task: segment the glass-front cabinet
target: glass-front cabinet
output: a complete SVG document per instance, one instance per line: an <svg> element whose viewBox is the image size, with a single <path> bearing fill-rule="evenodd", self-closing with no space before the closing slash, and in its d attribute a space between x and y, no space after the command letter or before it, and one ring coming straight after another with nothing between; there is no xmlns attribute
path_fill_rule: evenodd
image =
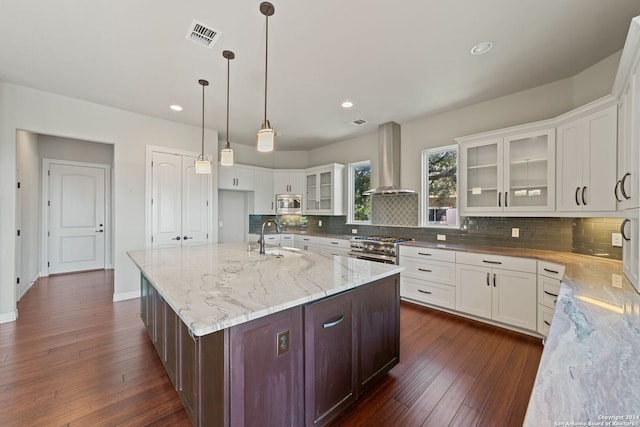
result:
<svg viewBox="0 0 640 427"><path fill-rule="evenodd" d="M497 138L488 138L462 143L461 167L462 175L462 213L489 212L503 212L552 211L555 207L555 129L549 129L529 133Z"/></svg>
<svg viewBox="0 0 640 427"><path fill-rule="evenodd" d="M344 215L343 191L344 173L345 166L340 164L331 164L329 165L312 168L306 170L306 188L304 206L305 214Z"/></svg>

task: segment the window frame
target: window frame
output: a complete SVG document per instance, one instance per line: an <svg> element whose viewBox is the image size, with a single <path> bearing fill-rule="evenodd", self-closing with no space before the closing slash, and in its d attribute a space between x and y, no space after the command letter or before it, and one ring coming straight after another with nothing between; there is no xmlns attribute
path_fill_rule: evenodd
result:
<svg viewBox="0 0 640 427"><path fill-rule="evenodd" d="M458 144L450 145L426 149L422 151L421 162L421 188L420 219L421 227L428 228L451 229L459 229L460 227L460 164L460 148ZM439 224L429 223L429 169L429 155L436 153L445 151L456 151L456 215L455 224Z"/></svg>
<svg viewBox="0 0 640 427"><path fill-rule="evenodd" d="M368 221L354 220L354 216L355 210L354 211L355 196L354 187L355 183L354 178L354 172L355 168L365 165L368 165L371 170L371 160L364 160L356 162L349 163L347 169L348 173L347 182L348 187L347 204L347 224L362 225L371 225L371 213Z"/></svg>

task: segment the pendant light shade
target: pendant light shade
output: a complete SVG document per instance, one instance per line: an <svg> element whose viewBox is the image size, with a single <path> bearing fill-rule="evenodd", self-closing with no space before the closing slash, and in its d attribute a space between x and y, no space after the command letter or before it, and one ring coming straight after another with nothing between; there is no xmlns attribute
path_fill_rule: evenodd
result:
<svg viewBox="0 0 640 427"><path fill-rule="evenodd" d="M225 147L221 151L220 161L222 166L232 166L234 162L234 155L233 151L230 147L229 136L229 103L230 95L229 97L230 79L230 60L235 58L235 54L231 51L225 50L223 53L223 57L227 59L227 94L226 137L226 142Z"/></svg>
<svg viewBox="0 0 640 427"><path fill-rule="evenodd" d="M267 92L268 48L268 18L274 14L275 10L274 6L268 2L262 2L260 5L260 11L266 18L265 56L265 88L264 111L264 117L261 128L257 134L257 150L260 152L268 152L273 151L276 132L271 127L270 123L267 119Z"/></svg>
<svg viewBox="0 0 640 427"><path fill-rule="evenodd" d="M202 140L201 153L195 162L195 174L211 174L211 163L207 157L204 153L204 110L205 103L204 102L204 92L205 88L209 83L207 80L201 79L197 82L202 86Z"/></svg>

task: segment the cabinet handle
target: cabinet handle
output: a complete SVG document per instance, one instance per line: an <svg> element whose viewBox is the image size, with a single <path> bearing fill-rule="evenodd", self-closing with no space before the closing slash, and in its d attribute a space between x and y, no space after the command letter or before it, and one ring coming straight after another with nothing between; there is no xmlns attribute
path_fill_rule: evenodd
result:
<svg viewBox="0 0 640 427"><path fill-rule="evenodd" d="M418 252L418 255L427 256L432 256L432 254L428 253L426 253Z"/></svg>
<svg viewBox="0 0 640 427"><path fill-rule="evenodd" d="M486 279L487 281L487 286L490 286L490 274L488 271Z"/></svg>
<svg viewBox="0 0 640 427"><path fill-rule="evenodd" d="M308 241L311 239L307 238L303 238L304 241Z"/></svg>
<svg viewBox="0 0 640 427"><path fill-rule="evenodd" d="M494 272L493 277L493 286L496 287L496 275Z"/></svg>
<svg viewBox="0 0 640 427"><path fill-rule="evenodd" d="M505 191L504 206L507 207L508 207L508 192Z"/></svg>
<svg viewBox="0 0 640 427"><path fill-rule="evenodd" d="M628 171L623 177L621 181L620 190L623 196L626 200L628 200L632 197L630 196L628 196L625 190L625 186L626 178L632 175Z"/></svg>
<svg viewBox="0 0 640 427"><path fill-rule="evenodd" d="M583 205L584 205L586 206L587 202L586 204L585 197L585 192L587 188L585 185L582 190L581 197Z"/></svg>
<svg viewBox="0 0 640 427"><path fill-rule="evenodd" d="M557 296L559 295L551 293L545 290L544 293L551 296L555 297L559 297Z"/></svg>
<svg viewBox="0 0 640 427"><path fill-rule="evenodd" d="M619 204L622 200L618 197L618 190L620 183L621 185L621 180L618 180L614 188L614 196Z"/></svg>
<svg viewBox="0 0 640 427"><path fill-rule="evenodd" d="M419 271L425 272L429 272L429 273L433 271L429 269L426 269L418 268Z"/></svg>
<svg viewBox="0 0 640 427"><path fill-rule="evenodd" d="M578 206L580 206L580 203L578 199L578 195L580 188L581 187L577 187L575 193L575 201Z"/></svg>
<svg viewBox="0 0 640 427"><path fill-rule="evenodd" d="M340 244L338 243L340 242L335 242L331 241L330 243L336 245Z"/></svg>
<svg viewBox="0 0 640 427"><path fill-rule="evenodd" d="M344 315L340 316L337 320L330 322L328 322L323 324L323 328L330 328L335 326L342 322L344 319Z"/></svg>
<svg viewBox="0 0 640 427"><path fill-rule="evenodd" d="M544 271L555 274L559 274L559 271L552 270L547 268L543 268Z"/></svg>
<svg viewBox="0 0 640 427"><path fill-rule="evenodd" d="M418 288L418 292L431 295L433 293L430 291L426 291L419 289Z"/></svg>
<svg viewBox="0 0 640 427"><path fill-rule="evenodd" d="M626 224L630 222L630 219L624 219L620 227L620 232L622 236L625 241L630 241L630 238L626 236L625 229Z"/></svg>
<svg viewBox="0 0 640 427"><path fill-rule="evenodd" d="M500 191L498 194L499 198L498 196L498 207L501 207L501 198L502 194Z"/></svg>
<svg viewBox="0 0 640 427"><path fill-rule="evenodd" d="M274 203L272 200L271 204L271 208L273 211L274 207Z"/></svg>
<svg viewBox="0 0 640 427"><path fill-rule="evenodd" d="M551 324L545 320L544 319L544 323L548 326L552 325Z"/></svg>
<svg viewBox="0 0 640 427"><path fill-rule="evenodd" d="M484 263L499 265L503 264L501 263L503 262L496 261L486 260L481 261Z"/></svg>

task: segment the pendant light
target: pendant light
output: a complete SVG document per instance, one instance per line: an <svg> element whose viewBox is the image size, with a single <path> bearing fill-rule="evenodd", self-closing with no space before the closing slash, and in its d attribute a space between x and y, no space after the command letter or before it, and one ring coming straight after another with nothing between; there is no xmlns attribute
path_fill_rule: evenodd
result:
<svg viewBox="0 0 640 427"><path fill-rule="evenodd" d="M260 5L260 11L266 18L265 58L265 90L264 113L264 118L262 122L261 128L257 133L257 150L260 152L268 152L273 151L274 147L275 132L271 127L270 123L267 119L267 82L268 38L268 18L274 14L275 10L274 6L268 2L262 2Z"/></svg>
<svg viewBox="0 0 640 427"><path fill-rule="evenodd" d="M208 81L201 78L198 82L202 87L202 146L201 153L195 162L195 174L211 174L211 163L207 157L204 153L204 134L205 130L204 123L204 109L205 105L204 96L205 87L209 85Z"/></svg>
<svg viewBox="0 0 640 427"><path fill-rule="evenodd" d="M234 155L233 151L230 147L229 136L229 102L230 72L230 60L235 58L235 54L231 51L225 50L223 53L223 57L227 59L227 99L226 122L226 143L224 149L221 150L221 165L226 166L232 166L234 162Z"/></svg>

